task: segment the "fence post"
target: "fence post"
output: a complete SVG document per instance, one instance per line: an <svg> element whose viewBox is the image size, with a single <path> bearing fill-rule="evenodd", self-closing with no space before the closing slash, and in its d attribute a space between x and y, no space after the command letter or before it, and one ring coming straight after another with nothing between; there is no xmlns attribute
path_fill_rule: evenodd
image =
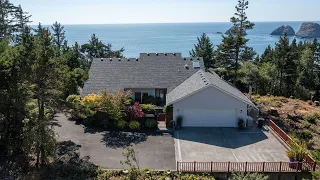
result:
<svg viewBox="0 0 320 180"><path fill-rule="evenodd" d="M228 174L230 171L230 160L228 163Z"/></svg>
<svg viewBox="0 0 320 180"><path fill-rule="evenodd" d="M194 172L196 172L196 161L194 161Z"/></svg>
<svg viewBox="0 0 320 180"><path fill-rule="evenodd" d="M265 170L265 162L263 162L262 172L266 171Z"/></svg>
<svg viewBox="0 0 320 180"><path fill-rule="evenodd" d="M316 164L317 164L315 160L313 163L313 171L317 170L316 169Z"/></svg>
<svg viewBox="0 0 320 180"><path fill-rule="evenodd" d="M279 174L281 171L282 165L282 161L280 161Z"/></svg>
<svg viewBox="0 0 320 180"><path fill-rule="evenodd" d="M247 162L246 160L245 167L245 172L247 172Z"/></svg>
<svg viewBox="0 0 320 180"><path fill-rule="evenodd" d="M211 160L211 174L213 171L213 162Z"/></svg>
<svg viewBox="0 0 320 180"><path fill-rule="evenodd" d="M178 173L179 171L179 161L177 161L177 167L176 168Z"/></svg>
<svg viewBox="0 0 320 180"><path fill-rule="evenodd" d="M299 162L297 162L296 167L296 171L298 174L298 168L299 170L298 165L299 167Z"/></svg>

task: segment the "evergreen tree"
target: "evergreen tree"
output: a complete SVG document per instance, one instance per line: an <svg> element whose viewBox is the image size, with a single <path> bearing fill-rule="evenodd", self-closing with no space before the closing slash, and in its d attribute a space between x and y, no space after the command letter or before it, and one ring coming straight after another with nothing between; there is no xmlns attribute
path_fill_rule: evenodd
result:
<svg viewBox="0 0 320 180"><path fill-rule="evenodd" d="M214 48L212 43L211 42L209 37L204 33L203 33L200 38L198 36L197 41L198 39L198 44L195 44L193 49L189 52L191 57L203 57L205 67L208 68L214 67L215 62L214 61Z"/></svg>
<svg viewBox="0 0 320 180"><path fill-rule="evenodd" d="M252 47L248 47L246 45L240 55L240 58L242 62L248 62L248 61L252 62L255 58L257 54L253 49Z"/></svg>
<svg viewBox="0 0 320 180"><path fill-rule="evenodd" d="M66 37L65 36L64 25L63 27L60 23L56 22L51 26L51 28L53 32L52 37L53 35L53 41L54 43L58 48L60 51L64 45Z"/></svg>
<svg viewBox="0 0 320 180"><path fill-rule="evenodd" d="M249 21L245 11L248 9L249 2L245 0L239 0L237 5L236 8L237 12L236 12L234 17L231 18L231 22L234 24L234 28L232 29L230 34L227 37L223 36L223 41L221 45L219 45L217 50L218 52L217 60L222 57L224 59L221 59L222 63L227 63L231 61L234 61L234 76L233 80L234 84L236 83L237 79L237 72L241 63L242 59L241 58L241 53L245 47L246 43L250 40L245 38L245 34L246 30L253 29L254 25L254 24ZM229 65L225 65L223 66L227 66ZM233 59L228 59L231 58Z"/></svg>
<svg viewBox="0 0 320 180"><path fill-rule="evenodd" d="M279 87L278 91L279 95L283 95L288 96L292 95L294 89L296 74L296 65L294 61L294 57L291 51L291 49L288 37L286 35L282 36L277 44L276 42L275 53L274 62L277 68L279 77Z"/></svg>
<svg viewBox="0 0 320 180"><path fill-rule="evenodd" d="M114 57L119 58L123 57L124 48L122 48L119 50L112 50L112 44L105 44L97 38L95 34L94 33L91 37L91 38L87 44L83 44L80 51L86 55L88 59L88 64L91 64L91 60L94 58L109 58Z"/></svg>
<svg viewBox="0 0 320 180"><path fill-rule="evenodd" d="M28 163L27 158L28 157L30 148L26 148L25 142L28 137L24 136L24 123L25 115L27 112L26 105L30 98L31 98L30 87L25 79L27 72L24 61L24 57L20 53L22 47L10 46L8 39L0 40L0 114L0 159L1 165L8 163L10 166L0 167L0 175L10 173L11 169L5 169L7 168L18 168L12 165L22 165L20 164L16 164L16 161L21 162Z"/></svg>
<svg viewBox="0 0 320 180"><path fill-rule="evenodd" d="M263 54L262 53L260 62L262 63L266 62L270 62L273 61L273 50L269 44L268 46L265 50Z"/></svg>
<svg viewBox="0 0 320 180"><path fill-rule="evenodd" d="M49 30L39 25L37 31L37 35L35 41L35 47L34 51L35 55L35 60L32 66L32 82L35 86L34 96L37 101L36 117L35 121L37 125L35 131L36 141L35 146L37 158L36 164L39 168L41 158L41 164L45 163L47 156L54 152L53 146L54 139L54 135L49 122L52 118L49 110L52 106L52 102L57 101L62 92L63 86L63 81L65 78L65 74L68 69L61 57L56 57L55 45L53 44Z"/></svg>

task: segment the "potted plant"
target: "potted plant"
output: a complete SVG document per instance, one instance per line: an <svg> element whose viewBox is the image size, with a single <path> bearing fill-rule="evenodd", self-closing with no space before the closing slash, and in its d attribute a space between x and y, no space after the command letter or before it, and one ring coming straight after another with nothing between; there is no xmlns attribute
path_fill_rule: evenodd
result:
<svg viewBox="0 0 320 180"><path fill-rule="evenodd" d="M286 153L287 157L289 158L290 162L295 162L295 152L292 150L288 150Z"/></svg>
<svg viewBox="0 0 320 180"><path fill-rule="evenodd" d="M239 119L238 124L238 128L240 129L244 129L245 127L245 121L243 119Z"/></svg>
<svg viewBox="0 0 320 180"><path fill-rule="evenodd" d="M301 142L298 143L294 142L292 143L291 144L291 148L295 155L295 159L298 163L299 161L298 168L300 171L302 168L302 164L303 160L307 157L308 153L307 146L305 143Z"/></svg>
<svg viewBox="0 0 320 180"><path fill-rule="evenodd" d="M295 164L292 163L295 162L295 152L292 150L288 150L286 153L286 154L290 161L289 167L294 168L295 168Z"/></svg>
<svg viewBox="0 0 320 180"><path fill-rule="evenodd" d="M182 115L178 115L176 118L176 129L181 129L183 120L183 116Z"/></svg>

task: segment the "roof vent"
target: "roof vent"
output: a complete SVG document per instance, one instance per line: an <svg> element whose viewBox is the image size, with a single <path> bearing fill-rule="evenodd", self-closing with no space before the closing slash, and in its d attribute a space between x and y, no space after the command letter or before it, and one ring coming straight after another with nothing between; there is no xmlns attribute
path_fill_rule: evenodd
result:
<svg viewBox="0 0 320 180"><path fill-rule="evenodd" d="M186 58L183 59L186 60Z"/></svg>
<svg viewBox="0 0 320 180"><path fill-rule="evenodd" d="M156 57L157 56L160 54L156 53Z"/></svg>
<svg viewBox="0 0 320 180"><path fill-rule="evenodd" d="M199 68L200 68L200 62L198 61L194 61L193 64L194 69Z"/></svg>
<svg viewBox="0 0 320 180"><path fill-rule="evenodd" d="M176 53L173 53L174 56L176 56Z"/></svg>
<svg viewBox="0 0 320 180"><path fill-rule="evenodd" d="M112 61L112 58L110 58L110 61Z"/></svg>
<svg viewBox="0 0 320 180"><path fill-rule="evenodd" d="M136 62L137 61L140 59L136 58Z"/></svg>
<svg viewBox="0 0 320 180"><path fill-rule="evenodd" d="M189 69L189 65L187 64L184 65L185 69Z"/></svg>
<svg viewBox="0 0 320 180"><path fill-rule="evenodd" d="M118 61L121 61L121 58L118 58Z"/></svg>
<svg viewBox="0 0 320 180"><path fill-rule="evenodd" d="M104 59L102 58L99 60L104 61Z"/></svg>
<svg viewBox="0 0 320 180"><path fill-rule="evenodd" d="M163 54L166 56L167 56L167 53Z"/></svg>
<svg viewBox="0 0 320 180"><path fill-rule="evenodd" d="M130 58L128 58L127 61L130 61Z"/></svg>
<svg viewBox="0 0 320 180"><path fill-rule="evenodd" d="M198 60L200 60L199 56L197 59Z"/></svg>
<svg viewBox="0 0 320 180"><path fill-rule="evenodd" d="M191 57L190 60L193 60Z"/></svg>
<svg viewBox="0 0 320 180"><path fill-rule="evenodd" d="M149 55L151 54L147 53L148 56L151 56Z"/></svg>

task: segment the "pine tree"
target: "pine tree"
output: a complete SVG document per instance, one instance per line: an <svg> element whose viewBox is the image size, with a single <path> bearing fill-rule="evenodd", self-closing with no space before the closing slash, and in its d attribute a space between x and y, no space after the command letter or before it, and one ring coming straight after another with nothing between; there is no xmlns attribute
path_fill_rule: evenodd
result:
<svg viewBox="0 0 320 180"><path fill-rule="evenodd" d="M64 26L63 27L60 23L56 22L51 26L51 28L53 32L52 37L53 35L53 41L58 48L60 50L61 50L65 42L65 37L66 39L65 35Z"/></svg>
<svg viewBox="0 0 320 180"><path fill-rule="evenodd" d="M124 48L122 48L119 50L112 50L112 44L105 44L97 38L95 34L94 33L91 37L91 38L87 44L83 44L80 51L86 55L88 59L89 64L91 64L92 59L95 58L109 58L114 57L119 58L123 57Z"/></svg>
<svg viewBox="0 0 320 180"><path fill-rule="evenodd" d="M248 9L248 5L249 5L248 1L244 0L239 0L237 5L236 7L236 11L235 16L231 18L231 21L234 25L234 27L231 31L227 37L223 36L223 40L222 44L218 46L217 53L218 55L217 60L222 61L222 63L227 63L231 61L234 61L234 74L233 83L235 84L237 80L237 72L239 68L239 64L240 64L242 60L240 55L244 48L245 50L245 48L246 43L250 40L245 38L245 34L246 30L253 29L254 25L254 24L249 21L245 11ZM225 58L220 60L219 57ZM224 65L225 67L229 65ZM234 59L229 59L229 58L233 58ZM233 66L232 64L231 67Z"/></svg>
<svg viewBox="0 0 320 180"><path fill-rule="evenodd" d="M203 57L205 67L207 68L211 68L214 67L215 62L214 61L214 47L210 40L210 39L204 32L199 39L199 37L197 38L198 42L198 44L195 44L193 49L189 52L191 57Z"/></svg>
<svg viewBox="0 0 320 180"><path fill-rule="evenodd" d="M35 132L36 132L36 150L37 160L36 164L39 168L41 158L41 164L45 163L47 156L53 153L54 149L52 149L54 140L54 135L50 127L49 122L51 119L49 108L50 110L52 106L52 102L56 101L62 93L63 88L63 83L65 79L65 74L68 69L61 57L56 57L56 49L51 37L49 30L39 25L35 41L35 47L34 51L35 55L35 59L32 68L32 81L35 86L34 96L37 101L37 116L36 120L37 124Z"/></svg>
<svg viewBox="0 0 320 180"><path fill-rule="evenodd" d="M14 33L14 29L15 17L16 7L11 3L7 0L0 0L0 39L5 39L3 38L8 37L13 33Z"/></svg>

